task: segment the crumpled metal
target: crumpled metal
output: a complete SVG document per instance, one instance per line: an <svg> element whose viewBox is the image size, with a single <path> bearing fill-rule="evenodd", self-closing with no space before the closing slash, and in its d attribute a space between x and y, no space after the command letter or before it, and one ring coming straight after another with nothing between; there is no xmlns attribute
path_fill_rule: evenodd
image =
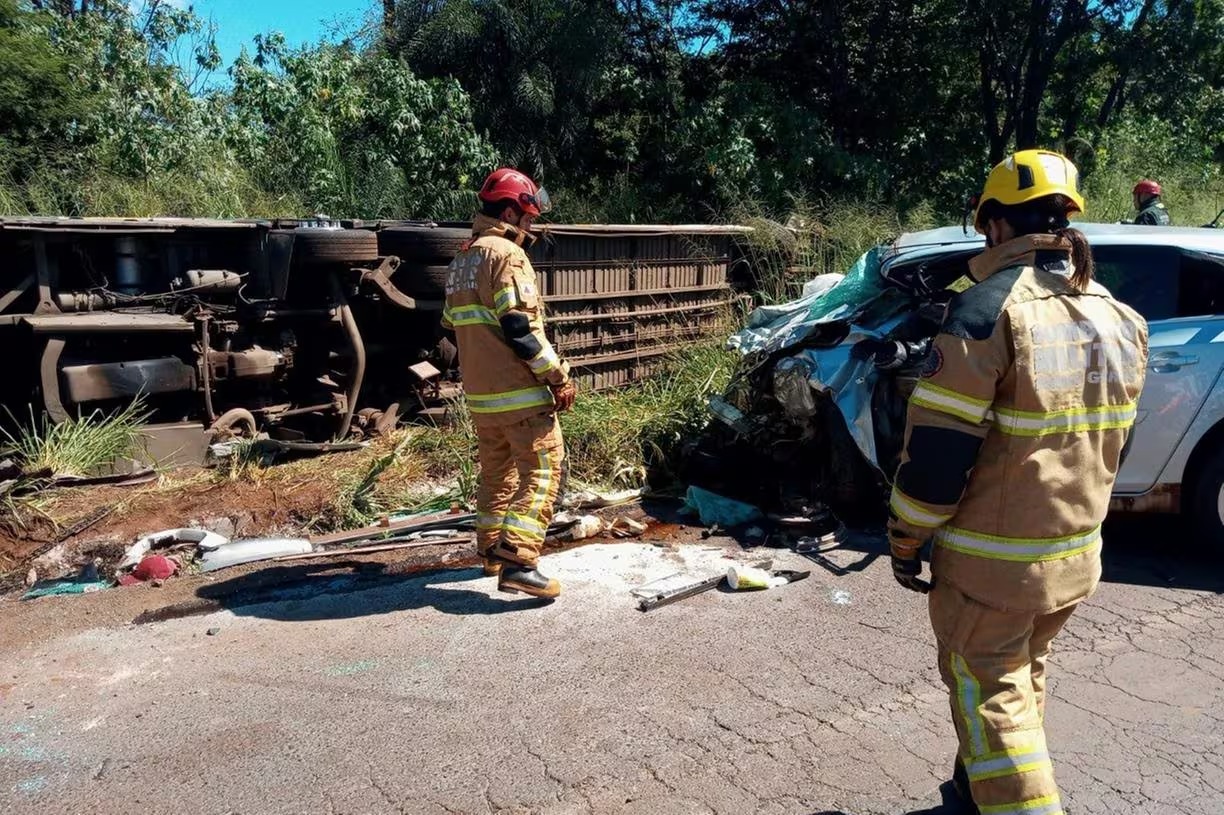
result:
<svg viewBox="0 0 1224 815"><path fill-rule="evenodd" d="M854 441L868 461L878 468L872 408L872 396L880 375L870 356L854 354L853 347L857 342L870 338L882 338L905 319L903 315L894 317L872 327L852 325L849 333L843 342L833 347L805 349L787 359L801 361L812 373L808 381L812 387L823 392L832 399L844 419Z"/></svg>

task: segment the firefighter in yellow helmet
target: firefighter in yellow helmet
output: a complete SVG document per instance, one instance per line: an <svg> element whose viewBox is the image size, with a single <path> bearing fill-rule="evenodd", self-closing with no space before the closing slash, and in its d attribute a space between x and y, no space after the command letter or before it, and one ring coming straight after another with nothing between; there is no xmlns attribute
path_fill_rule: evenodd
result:
<svg viewBox="0 0 1224 815"><path fill-rule="evenodd" d="M1141 317L1092 282L1093 260L1083 232L1069 228L1068 216L1084 209L1075 167L1063 155L1024 149L992 169L976 209L975 227L986 236L987 249L968 264L973 285L953 296L909 408L904 449L890 501L889 533L894 575L904 587L929 594L929 614L938 645L939 669L949 692L959 747L953 778L957 790L975 809L998 815L1059 815L1063 812L1044 735L1046 664L1051 642L1079 604L1093 592L1101 575L1101 526L1135 415L1147 363L1147 326ZM920 550L931 541L931 584L921 578Z"/></svg>
<svg viewBox="0 0 1224 815"><path fill-rule="evenodd" d="M506 168L491 173L478 193L483 205L473 224L473 238L450 264L442 326L455 332L465 395L477 432L481 474L477 499L477 547L487 575L498 575L500 590L550 598L560 595L560 583L539 573L537 563L560 485L564 446L556 414L571 408L577 394L566 363L559 357L544 334L543 309L536 277L524 248L533 242L531 230L534 219L550 208L547 193L521 172Z"/></svg>

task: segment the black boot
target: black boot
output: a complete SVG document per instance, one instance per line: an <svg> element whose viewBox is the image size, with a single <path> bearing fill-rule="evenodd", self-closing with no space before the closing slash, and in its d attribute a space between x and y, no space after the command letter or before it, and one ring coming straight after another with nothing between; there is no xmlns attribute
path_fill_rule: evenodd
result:
<svg viewBox="0 0 1224 815"><path fill-rule="evenodd" d="M974 802L972 797L970 781L965 767L959 756L956 760L952 777L952 785L954 790L961 802L967 815L980 815L980 810Z"/></svg>
<svg viewBox="0 0 1224 815"><path fill-rule="evenodd" d="M561 586L559 582L540 573L536 568L503 561L498 583L498 589L503 592L514 593L520 592L536 597L551 599L557 597L561 591Z"/></svg>

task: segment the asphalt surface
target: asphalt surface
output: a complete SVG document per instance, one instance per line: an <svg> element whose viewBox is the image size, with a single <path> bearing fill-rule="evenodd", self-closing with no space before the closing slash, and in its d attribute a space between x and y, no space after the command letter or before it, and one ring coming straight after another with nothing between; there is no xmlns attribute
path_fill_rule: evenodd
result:
<svg viewBox="0 0 1224 815"><path fill-rule="evenodd" d="M275 601L177 620L64 635L0 654L0 813L55 813L850 813L956 813L943 788L955 746L922 599L895 585L886 559L848 548L816 564L788 552L751 552L775 557L775 568L813 568L809 580L759 593L713 592L644 614L635 609L627 588L683 568L716 573L729 563L710 541L670 551L645 544L600 544L548 557L545 568L565 581L565 594L551 605L499 593L473 569L424 574L355 591L341 578L284 591ZM1108 547L1107 580L1054 644L1048 723L1050 744L1069 813L1224 813L1224 562L1176 551L1174 531L1158 526Z"/></svg>

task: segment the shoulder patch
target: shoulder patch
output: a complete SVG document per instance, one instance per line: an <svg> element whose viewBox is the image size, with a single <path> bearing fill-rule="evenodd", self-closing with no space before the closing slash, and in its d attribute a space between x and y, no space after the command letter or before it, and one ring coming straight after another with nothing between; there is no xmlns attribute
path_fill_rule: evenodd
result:
<svg viewBox="0 0 1224 815"><path fill-rule="evenodd" d="M921 371L921 378L929 378L935 376L942 369L943 363L943 356L941 351L936 345L932 345Z"/></svg>
<svg viewBox="0 0 1224 815"><path fill-rule="evenodd" d="M1025 269L1021 266L1016 266L996 273L984 281L954 296L949 303L948 314L940 332L965 339L984 340L991 336L1018 279Z"/></svg>

